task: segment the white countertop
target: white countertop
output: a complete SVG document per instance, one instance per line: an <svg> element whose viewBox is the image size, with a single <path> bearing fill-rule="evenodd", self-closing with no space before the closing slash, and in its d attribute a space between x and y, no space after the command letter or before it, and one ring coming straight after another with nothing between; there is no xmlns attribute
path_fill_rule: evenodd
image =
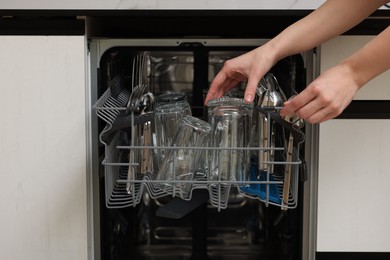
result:
<svg viewBox="0 0 390 260"><path fill-rule="evenodd" d="M314 10L327 0L196 0L198 1L190 0L65 0L33 0L1 0L0 6L0 10L169 10L191 10L195 9L200 10L283 10ZM382 6L382 10L390 10L390 6Z"/></svg>
<svg viewBox="0 0 390 260"><path fill-rule="evenodd" d="M196 1L192 0L66 0L68 1L60 0L1 0L0 9L83 9L108 9L113 10L117 9L121 10L136 9L192 9L274 9L314 9L321 5L326 0L200 0Z"/></svg>

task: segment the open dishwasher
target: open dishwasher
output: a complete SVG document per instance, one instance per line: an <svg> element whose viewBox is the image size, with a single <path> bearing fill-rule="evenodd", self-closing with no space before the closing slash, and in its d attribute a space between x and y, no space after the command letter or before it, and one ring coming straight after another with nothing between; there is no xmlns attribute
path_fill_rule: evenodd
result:
<svg viewBox="0 0 390 260"><path fill-rule="evenodd" d="M99 97L93 107L98 117L100 171L101 237L102 259L299 259L302 240L301 221L302 207L299 202L302 195L301 184L307 179L303 157L304 127L295 121L289 121L279 116L280 105L271 105L263 100L270 96L269 90L277 91L285 100L299 92L306 82L305 60L313 58L308 54L296 55L284 59L275 65L259 85L257 98L253 104L248 125L230 134L246 136L245 146L216 147L212 141L216 136L208 136L209 141L202 146L176 145L161 146L158 142L160 132L165 130L156 124L157 101L164 96L181 95L190 107L190 116L209 123L212 106L203 106L204 99L211 81L226 61L262 44L266 40L236 39L194 39L118 40L92 40L89 46L97 67L92 67L97 79L96 90ZM161 149L174 154L195 151L204 154L201 161L206 164L203 171L195 172L185 179L177 178L175 169L167 168L172 171L172 178L165 179L160 176L165 158L161 160ZM212 178L210 159L215 151L228 156L229 163L235 166L235 159L245 157L239 171L245 172L242 176L228 179ZM224 99L237 100L242 98L245 81L226 93ZM177 104L175 99L168 99L168 103ZM172 165L178 165L178 161L174 158Z"/></svg>

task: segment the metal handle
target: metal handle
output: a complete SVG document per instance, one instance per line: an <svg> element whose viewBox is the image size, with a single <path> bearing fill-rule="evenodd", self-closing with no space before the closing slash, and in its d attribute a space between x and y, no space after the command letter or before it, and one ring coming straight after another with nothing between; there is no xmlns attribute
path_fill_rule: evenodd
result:
<svg viewBox="0 0 390 260"><path fill-rule="evenodd" d="M289 198L290 189L291 175L292 168L291 161L292 163L293 150L294 138L292 134L290 132L287 148L286 162L285 169L285 174L284 178L283 189L282 202L283 204L281 208L283 210L287 210Z"/></svg>

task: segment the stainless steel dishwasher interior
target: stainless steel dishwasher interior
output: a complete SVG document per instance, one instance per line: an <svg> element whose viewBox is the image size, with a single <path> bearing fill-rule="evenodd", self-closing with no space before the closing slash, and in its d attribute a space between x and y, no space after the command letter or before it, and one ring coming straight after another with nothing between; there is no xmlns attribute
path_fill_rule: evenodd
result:
<svg viewBox="0 0 390 260"><path fill-rule="evenodd" d="M128 150L118 151L117 146L129 144L131 138L128 134L129 126L112 130L102 135L107 129L107 121L98 119L98 129L103 143L117 142L113 147L105 146L101 143L99 148L101 161L107 167L101 167L100 181L100 222L102 259L253 259L299 259L301 238L301 205L295 201L290 210L283 210L279 207L245 196L235 186L229 190L225 207L217 208L208 200L202 201L187 214L179 219L174 219L158 216L158 211L180 198L169 196L155 196L142 182L136 183L134 187L138 191L137 196L129 196L126 190L127 167L124 158L128 158ZM193 115L204 119L207 111L203 104L203 100L212 79L223 66L224 61L247 51L254 47L242 45L220 46L194 45L153 46L149 41L148 46L122 44L117 47L113 41L113 46L102 53L94 54L99 56L97 93L100 98L110 91L106 99L110 99L115 91L118 98L121 94L130 95L134 81L140 81L148 85L150 91L156 95L164 93L177 92L185 93L191 105ZM284 91L290 96L289 90L299 91L305 82L304 62L301 54L283 60L272 69L272 73L277 77ZM127 111L107 111L103 109L100 113L107 113L108 121L114 127L116 122L109 119ZM246 86L244 81L228 94L237 97L242 95L242 89ZM134 74L135 57L137 57L148 57L142 60L141 70ZM199 190L195 190L191 201L205 195ZM297 188L302 177L297 178ZM107 152L108 148L114 151ZM281 166L275 165L276 169Z"/></svg>

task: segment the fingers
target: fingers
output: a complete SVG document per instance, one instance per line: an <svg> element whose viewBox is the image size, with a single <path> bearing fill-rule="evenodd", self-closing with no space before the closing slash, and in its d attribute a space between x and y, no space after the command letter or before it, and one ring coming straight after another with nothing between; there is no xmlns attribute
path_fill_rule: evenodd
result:
<svg viewBox="0 0 390 260"><path fill-rule="evenodd" d="M280 110L280 115L283 116L292 115L297 114L298 111L306 105L307 105L316 97L315 94L305 89L305 90L300 93L300 94L289 100L284 103L284 107ZM318 104L315 103L310 105L312 108L316 108L317 110L321 108Z"/></svg>
<svg viewBox="0 0 390 260"><path fill-rule="evenodd" d="M312 92L306 89L298 95L284 103L284 107L280 111L280 115L283 116L291 115L289 116L295 115L307 121L312 124L322 122L326 118L332 117L332 110L323 103L320 97L316 95Z"/></svg>
<svg viewBox="0 0 390 260"><path fill-rule="evenodd" d="M210 99L216 98L219 98L223 96L225 92L237 85L239 82L245 79L245 76L231 68L228 62L225 62L225 64L221 71L216 75L211 84L204 102L204 105L208 105L207 104Z"/></svg>
<svg viewBox="0 0 390 260"><path fill-rule="evenodd" d="M223 96L226 91L227 91L236 85L237 85L237 81L232 81L234 80L227 79L227 80L220 84L214 83L210 86L210 89L209 89L205 99L204 104L205 105L207 106L208 101L215 98L219 98Z"/></svg>
<svg viewBox="0 0 390 260"><path fill-rule="evenodd" d="M312 124L321 123L337 116L342 112L343 108L343 102L336 98L331 98L327 97L322 93L317 93L316 88L309 87L292 99L284 103L284 107L280 111L280 116L292 115L296 115Z"/></svg>
<svg viewBox="0 0 390 260"><path fill-rule="evenodd" d="M211 84L204 102L204 105L208 105L207 104L210 99L222 97L224 93L224 86L226 83L226 77L224 73L220 72L214 79Z"/></svg>
<svg viewBox="0 0 390 260"><path fill-rule="evenodd" d="M252 103L255 97L258 84L262 75L261 75L257 73L252 73L249 78L248 81L247 85L245 90L244 97L245 102L250 103Z"/></svg>
<svg viewBox="0 0 390 260"><path fill-rule="evenodd" d="M224 93L234 87L240 82L244 80L248 80L244 95L244 100L248 103L252 103L256 95L256 92L259 81L270 68L273 63L266 58L267 57L261 59L265 54L258 49L256 49L237 57L226 61L221 71L217 74L212 83L204 102L205 106L210 99L222 97ZM262 59L262 63L258 61Z"/></svg>

